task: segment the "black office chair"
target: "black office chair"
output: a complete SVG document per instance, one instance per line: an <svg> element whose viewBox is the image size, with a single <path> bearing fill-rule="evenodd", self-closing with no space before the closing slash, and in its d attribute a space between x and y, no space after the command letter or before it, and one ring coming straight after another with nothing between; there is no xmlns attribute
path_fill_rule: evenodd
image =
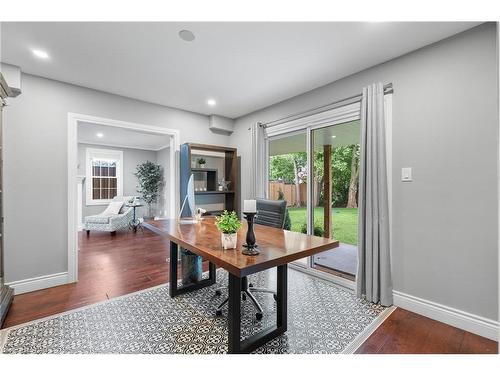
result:
<svg viewBox="0 0 500 375"><path fill-rule="evenodd" d="M257 214L254 221L257 224L279 228L283 228L286 214L286 201L280 200L257 199ZM275 291L269 289L253 287L253 284L249 283L246 276L242 278L241 292L243 301L248 296L257 310L256 315L257 320L261 320L263 316L263 310L260 304L256 299L252 292L271 293L276 301L277 296ZM227 297L218 307L215 314L218 316L222 315L222 308L228 301ZM223 287L216 290L216 295L221 296L221 289L227 289Z"/></svg>

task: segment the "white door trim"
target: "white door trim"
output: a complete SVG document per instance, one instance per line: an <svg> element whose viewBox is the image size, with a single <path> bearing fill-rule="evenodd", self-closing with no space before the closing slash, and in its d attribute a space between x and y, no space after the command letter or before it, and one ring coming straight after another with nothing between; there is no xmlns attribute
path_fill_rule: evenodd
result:
<svg viewBox="0 0 500 375"><path fill-rule="evenodd" d="M149 125L117 120L70 112L68 115L68 140L67 144L68 158L68 178L67 182L68 190L68 194L67 198L68 202L68 278L68 283L76 282L78 279L78 265L77 246L78 240L77 235L78 231L77 204L77 186L75 183L77 176L77 166L78 162L77 151L77 127L79 122L88 122L101 125L117 127L146 132L171 136L170 147L170 163L169 167L170 171L169 182L169 217L175 217L177 196L178 196L177 186L176 182L178 178L177 169L177 160L176 156L180 147L180 134L179 130Z"/></svg>

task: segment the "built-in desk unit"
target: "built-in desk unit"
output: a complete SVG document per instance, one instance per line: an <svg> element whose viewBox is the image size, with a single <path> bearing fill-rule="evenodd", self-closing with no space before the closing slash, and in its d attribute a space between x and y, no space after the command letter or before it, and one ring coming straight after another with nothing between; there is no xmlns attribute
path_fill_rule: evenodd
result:
<svg viewBox="0 0 500 375"><path fill-rule="evenodd" d="M237 152L236 148L190 143L181 144L180 155L180 200L181 206L187 192L187 183L192 173L194 178L195 202L196 208L200 207L207 210L207 215L215 215L219 214L224 210L233 210L238 212L237 199L238 170L237 165ZM189 208L185 206L182 216L190 216Z"/></svg>

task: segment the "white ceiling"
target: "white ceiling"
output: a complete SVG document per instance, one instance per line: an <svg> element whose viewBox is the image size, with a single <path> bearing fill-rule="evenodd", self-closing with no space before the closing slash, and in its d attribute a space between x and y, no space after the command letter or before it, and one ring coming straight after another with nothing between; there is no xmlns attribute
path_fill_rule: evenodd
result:
<svg viewBox="0 0 500 375"><path fill-rule="evenodd" d="M358 22L302 23L128 23L123 22L85 23L5 23L2 24L2 47L1 54L3 62L20 66L24 72L130 97L150 102L206 114L217 114L234 118L297 95L437 41L479 24L464 22L380 23ZM185 42L178 37L178 31L189 28L197 38L192 42ZM32 48L45 50L50 56L50 60L39 60L32 55ZM206 102L209 97L217 101L216 107L209 107Z"/></svg>
<svg viewBox="0 0 500 375"><path fill-rule="evenodd" d="M343 145L351 145L360 143L360 121L353 121L351 122L320 128L312 131L313 145L315 151L322 151L324 145L330 144L334 148ZM305 131L301 133L275 139L270 142L269 151L269 155L272 156L306 151L306 134Z"/></svg>
<svg viewBox="0 0 500 375"><path fill-rule="evenodd" d="M169 146L170 136L143 132L124 128L109 126L98 125L92 123L80 122L78 126L78 142L83 143L108 146L131 148L156 151ZM97 136L98 133L102 133L103 137L101 138Z"/></svg>

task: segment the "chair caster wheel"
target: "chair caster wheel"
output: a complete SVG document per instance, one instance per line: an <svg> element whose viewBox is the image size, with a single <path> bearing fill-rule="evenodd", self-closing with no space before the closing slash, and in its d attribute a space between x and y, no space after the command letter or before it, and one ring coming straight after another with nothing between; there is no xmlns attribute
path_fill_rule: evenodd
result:
<svg viewBox="0 0 500 375"><path fill-rule="evenodd" d="M275 293L273 293L273 297L276 302L277 300L277 294Z"/></svg>
<svg viewBox="0 0 500 375"><path fill-rule="evenodd" d="M216 316L222 316L222 311L220 310L216 310Z"/></svg>
<svg viewBox="0 0 500 375"><path fill-rule="evenodd" d="M242 300L246 301L244 300L246 300L246 295L244 292L242 295Z"/></svg>
<svg viewBox="0 0 500 375"><path fill-rule="evenodd" d="M221 291L220 290L216 290L215 293L216 296L221 296Z"/></svg>
<svg viewBox="0 0 500 375"><path fill-rule="evenodd" d="M257 312L256 315L256 319L260 321L261 319L262 321L263 315L263 314L259 312Z"/></svg>
<svg viewBox="0 0 500 375"><path fill-rule="evenodd" d="M254 285L251 283L249 283L248 287L249 285L249 288L252 288Z"/></svg>

